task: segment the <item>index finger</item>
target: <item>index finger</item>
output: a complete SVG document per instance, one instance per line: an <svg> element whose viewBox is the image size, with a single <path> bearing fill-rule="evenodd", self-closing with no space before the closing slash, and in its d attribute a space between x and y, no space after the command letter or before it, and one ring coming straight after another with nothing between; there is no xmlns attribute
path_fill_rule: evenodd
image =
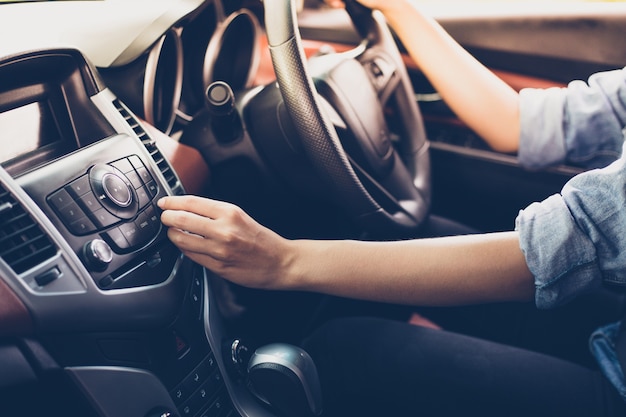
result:
<svg viewBox="0 0 626 417"><path fill-rule="evenodd" d="M163 210L174 210L185 211L213 219L217 218L224 214L232 204L221 201L190 195L186 195L184 196L169 196L161 198L156 204Z"/></svg>

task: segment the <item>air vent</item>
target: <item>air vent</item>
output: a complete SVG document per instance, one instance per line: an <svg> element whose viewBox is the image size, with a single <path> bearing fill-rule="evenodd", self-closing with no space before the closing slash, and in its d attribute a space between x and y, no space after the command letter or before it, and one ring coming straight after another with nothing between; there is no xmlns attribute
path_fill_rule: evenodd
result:
<svg viewBox="0 0 626 417"><path fill-rule="evenodd" d="M34 267L55 256L57 249L49 237L15 198L0 184L0 256L18 275Z"/></svg>
<svg viewBox="0 0 626 417"><path fill-rule="evenodd" d="M182 186L169 163L163 156L154 142L142 127L138 121L127 109L121 102L120 100L116 99L113 103L118 111L124 118L133 130L148 151L174 193L179 195L184 193Z"/></svg>

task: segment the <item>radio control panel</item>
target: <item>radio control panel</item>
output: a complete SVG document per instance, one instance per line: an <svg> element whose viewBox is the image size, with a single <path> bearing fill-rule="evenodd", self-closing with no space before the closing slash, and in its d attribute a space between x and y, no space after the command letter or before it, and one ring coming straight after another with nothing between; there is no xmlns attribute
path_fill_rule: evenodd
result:
<svg viewBox="0 0 626 417"><path fill-rule="evenodd" d="M100 289L115 289L157 284L167 279L180 253L167 239L166 232L160 221L160 209L155 205L158 199L168 194L167 184L160 176L142 144L122 134L105 139L23 175L18 180L22 186L48 216L71 247Z"/></svg>
<svg viewBox="0 0 626 417"><path fill-rule="evenodd" d="M159 233L161 226L157 212L152 203L159 191L158 185L141 160L136 154L105 164L95 164L84 174L47 196L47 201L71 233L78 236L82 236L101 232L102 236L111 246L116 253L123 253L140 248L148 243Z"/></svg>

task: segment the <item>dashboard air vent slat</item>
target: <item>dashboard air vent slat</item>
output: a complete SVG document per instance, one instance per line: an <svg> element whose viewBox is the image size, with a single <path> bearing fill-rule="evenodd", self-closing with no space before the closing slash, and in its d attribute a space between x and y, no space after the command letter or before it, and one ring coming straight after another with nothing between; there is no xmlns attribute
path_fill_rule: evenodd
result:
<svg viewBox="0 0 626 417"><path fill-rule="evenodd" d="M121 101L117 99L113 102L117 110L124 118L133 130L149 153L163 175L171 189L173 190L175 194L183 194L182 186L167 160L163 156L154 142L136 119L126 108L121 102Z"/></svg>
<svg viewBox="0 0 626 417"><path fill-rule="evenodd" d="M48 236L33 219L30 215L8 191L0 185L0 256L18 275L53 257L57 251L56 247Z"/></svg>

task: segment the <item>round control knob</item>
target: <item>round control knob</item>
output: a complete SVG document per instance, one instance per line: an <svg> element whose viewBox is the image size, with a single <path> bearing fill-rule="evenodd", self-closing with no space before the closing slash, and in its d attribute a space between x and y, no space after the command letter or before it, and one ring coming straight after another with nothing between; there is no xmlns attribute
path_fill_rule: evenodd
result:
<svg viewBox="0 0 626 417"><path fill-rule="evenodd" d="M132 194L127 184L118 175L111 173L106 173L102 178L102 188L109 199L115 204L123 208L130 206L132 202Z"/></svg>
<svg viewBox="0 0 626 417"><path fill-rule="evenodd" d="M106 242L101 239L95 239L86 243L83 248L83 257L88 267L92 270L98 272L104 271L113 260L113 252L110 246Z"/></svg>
<svg viewBox="0 0 626 417"><path fill-rule="evenodd" d="M240 117L235 107L235 97L231 88L228 84L222 81L214 81L207 89L205 93L205 103L211 117L210 121L212 130L215 137L219 142L224 144L232 142L241 137L242 129L242 125Z"/></svg>
<svg viewBox="0 0 626 417"><path fill-rule="evenodd" d="M139 202L134 187L128 178L118 169L113 166L106 164L95 164L89 171L89 179L91 187L95 196L98 200L108 212L121 219L131 219L136 215L139 208Z"/></svg>
<svg viewBox="0 0 626 417"><path fill-rule="evenodd" d="M231 114L234 109L235 101L233 92L230 86L226 83L222 81L216 81L207 87L205 98L206 100L206 104L210 112L214 116L222 116Z"/></svg>

